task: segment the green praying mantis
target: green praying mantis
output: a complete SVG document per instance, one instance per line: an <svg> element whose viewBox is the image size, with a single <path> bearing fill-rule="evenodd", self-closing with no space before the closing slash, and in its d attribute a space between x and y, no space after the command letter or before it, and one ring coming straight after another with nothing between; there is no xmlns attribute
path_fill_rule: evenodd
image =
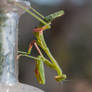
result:
<svg viewBox="0 0 92 92"><path fill-rule="evenodd" d="M64 11L62 10L49 15L45 17L36 10L34 8L30 7L30 10L25 8L25 7L20 4L16 3L16 5L20 8L21 8L31 15L35 18L40 21L40 23L37 27L33 29L33 33L36 38L36 40L33 40L29 45L28 51L26 52L22 51L18 51L18 56L23 56L34 59L36 63L35 68L35 74L37 79L40 84L45 84L45 79L44 64L45 64L51 68L55 70L56 70L57 74L57 76L55 76L56 81L62 81L66 79L66 75L62 73L62 71L56 60L55 60L46 44L45 39L44 41L44 36L43 32L46 30L51 28L51 22L55 19L63 15L64 15ZM35 46L39 54L37 57L35 57L31 55L33 45ZM46 53L50 60L49 60L46 58L45 57L42 53L39 47L41 47L42 50Z"/></svg>

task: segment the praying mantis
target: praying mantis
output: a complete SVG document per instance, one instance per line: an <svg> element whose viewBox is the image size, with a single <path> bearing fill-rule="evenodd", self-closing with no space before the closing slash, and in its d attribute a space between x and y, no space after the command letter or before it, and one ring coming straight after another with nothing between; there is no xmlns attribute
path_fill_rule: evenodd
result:
<svg viewBox="0 0 92 92"><path fill-rule="evenodd" d="M35 70L35 74L37 79L40 84L45 84L45 79L44 64L45 64L56 71L57 72L57 76L55 76L56 81L62 81L66 79L66 75L62 73L62 71L59 65L52 55L48 47L47 46L47 45L44 39L44 34L42 33L46 30L50 29L51 27L51 22L55 19L63 15L64 15L64 11L62 10L49 15L45 17L36 10L34 8L30 7L30 10L26 9L25 7L20 4L16 3L16 5L20 8L21 8L34 17L38 20L40 21L40 23L37 27L33 29L33 33L36 39L37 40L33 40L29 45L28 51L26 52L22 51L18 51L18 56L23 56L34 59L36 61ZM31 55L33 45L34 46L36 46L34 47L38 50L36 51L40 54L36 57L35 57ZM46 58L45 57L41 51L40 48L45 52L50 60L49 60Z"/></svg>

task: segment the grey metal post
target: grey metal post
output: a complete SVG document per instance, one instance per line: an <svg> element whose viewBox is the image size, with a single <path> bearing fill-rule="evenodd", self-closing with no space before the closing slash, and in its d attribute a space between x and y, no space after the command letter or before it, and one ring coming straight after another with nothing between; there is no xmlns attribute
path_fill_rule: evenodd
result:
<svg viewBox="0 0 92 92"><path fill-rule="evenodd" d="M9 13L0 13L0 81L1 83L12 84L18 81L17 78L15 68L15 62L17 62L16 57L17 49L16 51L17 47L17 38L16 40L17 36L17 28L18 20L18 16L17 14L12 12L7 12Z"/></svg>
<svg viewBox="0 0 92 92"><path fill-rule="evenodd" d="M18 42L18 22L20 14L22 14L23 12L23 10L20 10L14 3L15 2L21 3L26 6L27 6L28 2L25 0L0 0L0 83L7 84L14 84L19 81L18 80L17 78L18 76L17 72L18 74L17 63L18 62L16 58ZM21 13L19 12L21 11Z"/></svg>

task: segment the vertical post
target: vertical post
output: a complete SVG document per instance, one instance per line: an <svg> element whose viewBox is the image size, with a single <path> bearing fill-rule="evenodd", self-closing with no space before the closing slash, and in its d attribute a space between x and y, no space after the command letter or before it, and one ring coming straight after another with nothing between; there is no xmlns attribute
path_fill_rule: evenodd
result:
<svg viewBox="0 0 92 92"><path fill-rule="evenodd" d="M5 13L1 12L3 13L0 13L0 82L2 83L9 84L13 84L17 82L18 80L16 75L15 66L16 61L17 63L16 59L17 43L17 38L16 40L17 36L17 32L18 20L19 15L18 17L17 13L11 12Z"/></svg>
<svg viewBox="0 0 92 92"><path fill-rule="evenodd" d="M20 8L16 7L15 2L17 3L21 3L22 4L26 6L24 7L29 7L28 4L27 0L0 0L0 83L3 84L1 83L6 84L14 84L19 81L18 80L17 78L18 76L17 72L18 73L17 69L18 70L16 67L18 67L17 62L16 56L17 52L18 40L18 23L19 17L22 13L23 14L24 11L19 9Z"/></svg>

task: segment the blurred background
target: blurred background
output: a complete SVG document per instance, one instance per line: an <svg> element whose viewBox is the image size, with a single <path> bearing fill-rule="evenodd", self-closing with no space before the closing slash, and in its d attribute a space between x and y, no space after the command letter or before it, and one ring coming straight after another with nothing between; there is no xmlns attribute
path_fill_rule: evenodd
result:
<svg viewBox="0 0 92 92"><path fill-rule="evenodd" d="M42 89L46 92L92 92L92 0L31 0L31 5L41 13L46 16L47 15L49 14L63 9L65 11L65 15L62 17L58 18L52 22L52 26L51 30L45 31L44 33L47 44L50 49L50 50L62 68L63 71L66 75L67 73L67 80L62 82L58 83L54 80L54 77L56 74L57 73L46 66L45 65L46 80L46 84L44 85L39 85L35 77L34 71L35 67L35 62L34 64L33 60L25 58L20 58L19 61L19 73L20 71L19 78L20 82L35 86ZM32 32L32 30L39 22L31 16L29 14L25 13L20 19L19 30L19 50L27 51L29 43L34 39ZM37 53L33 47L33 55L37 55Z"/></svg>

